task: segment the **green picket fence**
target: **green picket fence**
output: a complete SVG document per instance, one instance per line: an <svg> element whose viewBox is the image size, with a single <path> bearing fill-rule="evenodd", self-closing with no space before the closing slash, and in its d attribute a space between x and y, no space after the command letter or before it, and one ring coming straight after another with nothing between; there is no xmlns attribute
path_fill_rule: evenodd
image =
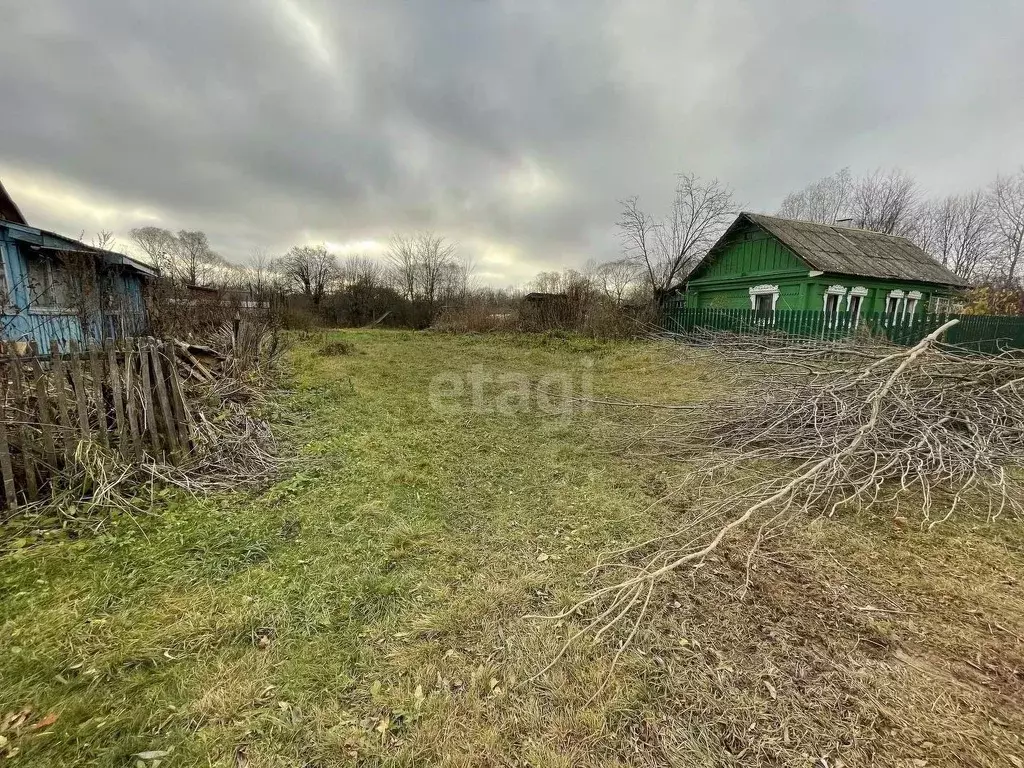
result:
<svg viewBox="0 0 1024 768"><path fill-rule="evenodd" d="M680 302L669 300L664 306L662 326L668 332L686 334L701 330L710 330L749 334L777 334L809 339L833 340L857 333L886 339L894 344L913 345L955 316L960 322L944 334L944 341L982 352L993 353L1009 349L1024 349L1024 317L1013 316L952 315L919 313L912 316L895 318L881 313L857 314L846 312L832 314L811 310L783 310L767 313L741 309L685 309Z"/></svg>

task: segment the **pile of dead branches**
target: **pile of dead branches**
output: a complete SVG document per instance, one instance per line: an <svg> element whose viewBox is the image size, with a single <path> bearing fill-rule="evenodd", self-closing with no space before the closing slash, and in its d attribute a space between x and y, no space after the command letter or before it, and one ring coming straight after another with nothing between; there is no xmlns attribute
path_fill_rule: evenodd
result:
<svg viewBox="0 0 1024 768"><path fill-rule="evenodd" d="M725 338L714 354L730 363L738 384L734 394L710 402L666 423L648 435L648 445L669 456L689 460L696 447L704 459L714 455L716 468L743 466L761 474L788 466L792 471L767 479L763 489L790 487L783 499L807 511L834 514L844 507L910 503L927 525L950 516L964 505L991 518L1024 511L1014 471L1024 460L1024 358L1015 354L983 355L939 344L940 329L912 349L871 345L849 339L822 346L808 343L766 344L759 339Z"/></svg>
<svg viewBox="0 0 1024 768"><path fill-rule="evenodd" d="M65 467L55 489L55 498L45 503L80 508L79 500L88 500L90 508L117 508L136 511L156 488L174 486L196 494L261 486L277 475L281 467L276 438L264 417L274 390L274 367L283 348L279 336L264 324L245 322L238 324L228 323L201 343L175 341L165 344L163 354L172 359L181 383L189 448L173 454L144 451L141 457L83 440L75 448L73 461Z"/></svg>
<svg viewBox="0 0 1024 768"><path fill-rule="evenodd" d="M723 372L723 394L691 408L663 411L674 414L634 434L632 448L640 454L664 456L690 465L684 480L657 503L685 494L697 512L675 531L615 553L595 570L614 574L613 580L555 617L586 616L586 624L567 640L565 649L587 632L598 638L623 622L629 628L619 650L626 648L646 614L655 586L672 571L698 565L741 526L765 527L798 513L835 515L843 510L877 508L932 526L960 512L988 517L1024 514L1024 358L1010 353L990 357L942 345L938 340L953 320L911 348L881 346L854 339L827 344L726 335L710 346Z"/></svg>

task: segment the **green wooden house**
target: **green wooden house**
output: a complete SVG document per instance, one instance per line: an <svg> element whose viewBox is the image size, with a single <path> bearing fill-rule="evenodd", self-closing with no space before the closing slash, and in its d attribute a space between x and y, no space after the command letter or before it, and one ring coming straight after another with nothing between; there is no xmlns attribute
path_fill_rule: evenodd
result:
<svg viewBox="0 0 1024 768"><path fill-rule="evenodd" d="M950 300L969 285L905 238L838 225L827 225L743 212L684 281L686 310L712 309L755 310L758 314L792 310L819 311L825 314L850 313L853 318L879 312L902 320L928 312L950 312Z"/></svg>

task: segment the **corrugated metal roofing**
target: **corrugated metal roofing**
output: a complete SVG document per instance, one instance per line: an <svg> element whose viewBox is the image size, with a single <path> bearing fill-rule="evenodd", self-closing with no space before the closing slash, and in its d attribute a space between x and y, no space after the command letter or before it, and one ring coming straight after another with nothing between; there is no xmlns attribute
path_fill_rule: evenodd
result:
<svg viewBox="0 0 1024 768"><path fill-rule="evenodd" d="M745 212L730 226L730 231L744 218L772 234L792 250L813 269L828 273L894 279L963 287L970 285L937 262L923 250L905 238L856 228L822 224Z"/></svg>

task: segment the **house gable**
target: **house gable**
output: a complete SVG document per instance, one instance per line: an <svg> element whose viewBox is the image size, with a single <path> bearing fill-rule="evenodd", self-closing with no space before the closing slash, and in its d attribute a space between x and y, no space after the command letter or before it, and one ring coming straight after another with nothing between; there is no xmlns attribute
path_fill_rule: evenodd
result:
<svg viewBox="0 0 1024 768"><path fill-rule="evenodd" d="M689 283L736 280L772 276L798 276L807 274L808 266L789 248L777 238L762 228L742 218L736 221L716 244L688 278Z"/></svg>

